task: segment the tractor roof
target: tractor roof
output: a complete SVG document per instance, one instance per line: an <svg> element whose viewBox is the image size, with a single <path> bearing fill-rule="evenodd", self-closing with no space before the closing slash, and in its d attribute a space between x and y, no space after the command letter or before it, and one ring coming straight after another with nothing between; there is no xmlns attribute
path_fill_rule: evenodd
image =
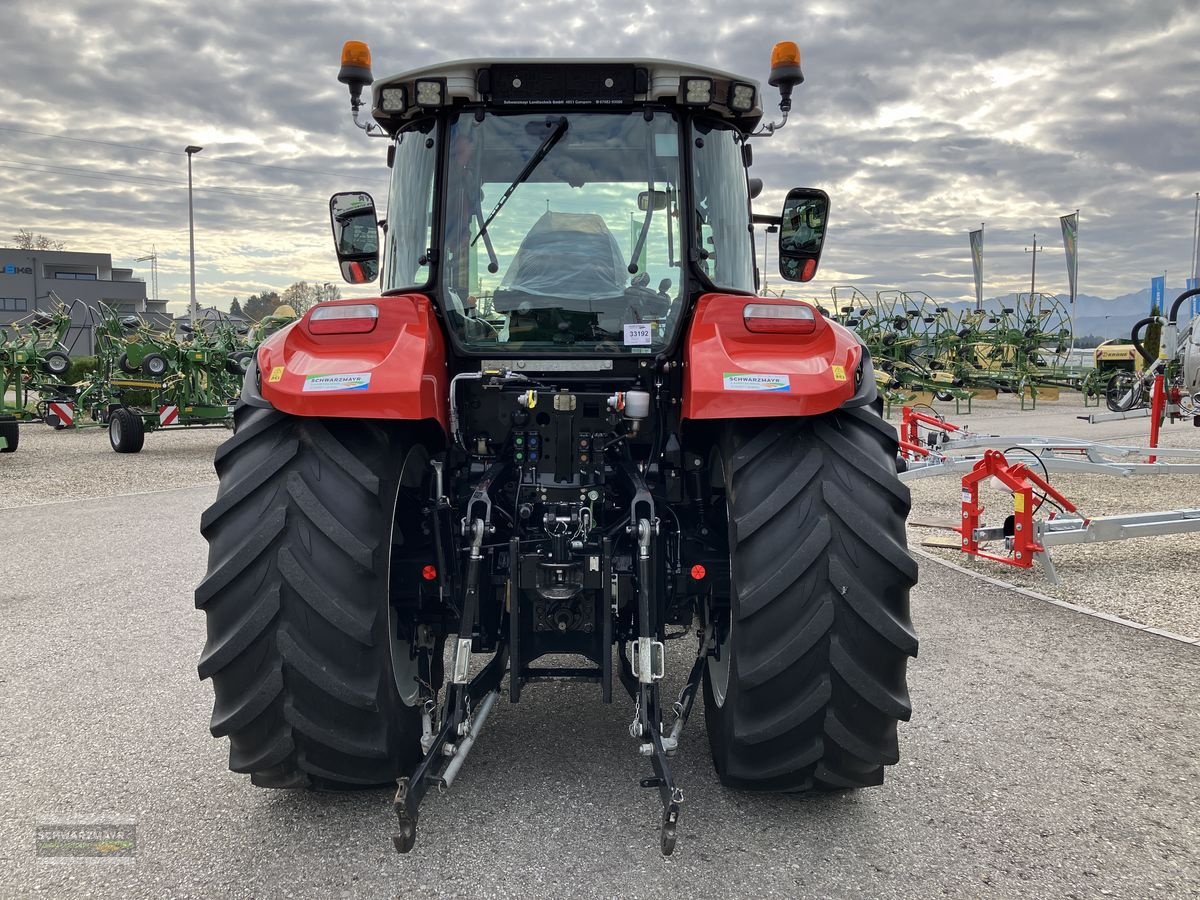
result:
<svg viewBox="0 0 1200 900"><path fill-rule="evenodd" d="M471 59L445 62L378 79L372 86L372 115L389 133L395 133L405 122L443 106L451 106L465 102L511 111L527 108L591 111L655 102L700 108L729 120L744 131L754 130L763 115L758 81L702 65L658 59L537 59ZM687 80L712 81L710 101L685 102ZM731 108L735 85L744 86L739 93L741 109Z"/></svg>

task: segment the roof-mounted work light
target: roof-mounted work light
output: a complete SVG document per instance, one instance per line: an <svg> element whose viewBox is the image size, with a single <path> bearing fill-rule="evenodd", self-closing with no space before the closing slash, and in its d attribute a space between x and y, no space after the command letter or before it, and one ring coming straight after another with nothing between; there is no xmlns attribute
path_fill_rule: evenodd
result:
<svg viewBox="0 0 1200 900"><path fill-rule="evenodd" d="M446 92L446 78L437 78L435 79L418 79L415 84L415 102L417 106L425 108L439 107L444 104Z"/></svg>
<svg viewBox="0 0 1200 900"><path fill-rule="evenodd" d="M407 93L405 87L401 86L383 88L380 92L380 110L386 113L403 113L407 107Z"/></svg>
<svg viewBox="0 0 1200 900"><path fill-rule="evenodd" d="M709 78L688 76L683 76L680 80L680 88L679 93L680 101L683 105L695 107L704 107L710 105L713 99L713 80Z"/></svg>
<svg viewBox="0 0 1200 900"><path fill-rule="evenodd" d="M755 87L751 84L733 82L730 86L727 102L728 107L734 112L748 112L753 109L755 100Z"/></svg>

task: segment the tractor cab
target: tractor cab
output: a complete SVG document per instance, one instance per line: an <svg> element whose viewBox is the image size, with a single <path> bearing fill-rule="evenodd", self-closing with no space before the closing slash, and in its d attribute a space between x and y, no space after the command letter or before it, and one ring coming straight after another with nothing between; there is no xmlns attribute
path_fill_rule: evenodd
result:
<svg viewBox="0 0 1200 900"><path fill-rule="evenodd" d="M549 354L642 355L670 352L691 305L704 293L753 295L758 287L750 203L762 183L746 177L753 156L749 141L763 119L759 84L721 70L660 60L472 60L444 63L372 82L365 48L352 42L344 53L341 79L350 85L356 122L363 88L372 85L370 134L387 138L391 181L381 261L374 201L365 193L339 194L330 201L335 240L344 278L356 284L380 279L382 295L420 293L434 297L457 355ZM781 234L781 273L786 279L811 280L822 247L828 200L820 191L796 191L789 199L789 219ZM801 80L798 57L777 50L773 78L790 104L790 87Z"/></svg>

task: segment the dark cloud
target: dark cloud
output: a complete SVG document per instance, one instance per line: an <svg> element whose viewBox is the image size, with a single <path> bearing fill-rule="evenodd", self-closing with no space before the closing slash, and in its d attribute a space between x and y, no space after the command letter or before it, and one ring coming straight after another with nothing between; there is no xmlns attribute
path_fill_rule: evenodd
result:
<svg viewBox="0 0 1200 900"><path fill-rule="evenodd" d="M9 2L0 43L8 76L0 86L1 126L110 143L80 143L0 130L0 222L44 232L82 249L111 251L120 265L157 247L163 293L182 300L187 291L186 143L205 146L195 163L199 295L208 303L299 280L337 279L327 242L326 201L332 191L364 187L384 197L383 141L369 141L349 122L345 92L335 81L340 43L349 37L370 41L378 75L470 56L648 56L699 60L765 80L770 44L788 36L801 41L807 82L797 93L792 123L773 139L757 143L755 173L768 183L758 207L773 211L788 186L807 183L829 189L834 202L833 226L820 280L804 291L826 295L833 284L853 281L870 290L896 285L956 300L972 293L966 232L987 220L986 271L990 293L1027 288L1032 234L1048 246L1039 263L1039 286L1066 290L1057 216L1082 208L1080 287L1100 296L1127 293L1164 269L1178 278L1190 263L1193 195L1199 189L1200 15L1194 3L1154 0L1052 4L1023 0L984 5L936 0L920 3L818 0L798 6L778 0L739 6L698 0L681 10L629 2L414 0L397 8L356 0L335 4L306 0L182 4L168 0L66 0Z"/></svg>

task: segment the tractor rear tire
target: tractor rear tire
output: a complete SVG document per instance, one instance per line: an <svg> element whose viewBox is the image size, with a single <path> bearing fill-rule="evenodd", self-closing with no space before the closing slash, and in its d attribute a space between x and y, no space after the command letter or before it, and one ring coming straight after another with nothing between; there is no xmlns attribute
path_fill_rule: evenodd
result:
<svg viewBox="0 0 1200 900"><path fill-rule="evenodd" d="M909 489L897 479L897 434L873 408L856 408L810 418L740 420L726 425L714 475L725 487L731 569L730 627L718 660L709 659L704 681L707 728L715 767L723 784L740 789L779 791L824 791L882 784L885 766L898 762L897 724L912 714L906 683L907 658L916 655L918 643L909 615L909 589L917 580L917 566L907 551L905 525L910 506Z"/></svg>
<svg viewBox="0 0 1200 900"><path fill-rule="evenodd" d="M0 436L5 439L6 445L0 452L7 453L13 453L18 449L20 433L19 428L19 422L14 418L5 418L0 420Z"/></svg>
<svg viewBox="0 0 1200 900"><path fill-rule="evenodd" d="M343 788L382 785L412 771L420 758L421 708L401 700L394 668L389 620L389 581L401 466L405 458L398 437L374 423L348 419L309 419L242 405L235 412L235 434L217 450L215 465L220 482L216 502L202 514L201 530L210 545L207 574L195 592L196 606L206 614L208 638L198 668L201 679L212 679L216 699L210 727L213 736L230 738L229 769L250 775L254 785L277 788Z"/></svg>
<svg viewBox="0 0 1200 900"><path fill-rule="evenodd" d="M144 445L145 437L145 426L142 416L136 411L126 408L118 408L112 412L108 424L110 444L116 453L136 453L141 451Z"/></svg>

